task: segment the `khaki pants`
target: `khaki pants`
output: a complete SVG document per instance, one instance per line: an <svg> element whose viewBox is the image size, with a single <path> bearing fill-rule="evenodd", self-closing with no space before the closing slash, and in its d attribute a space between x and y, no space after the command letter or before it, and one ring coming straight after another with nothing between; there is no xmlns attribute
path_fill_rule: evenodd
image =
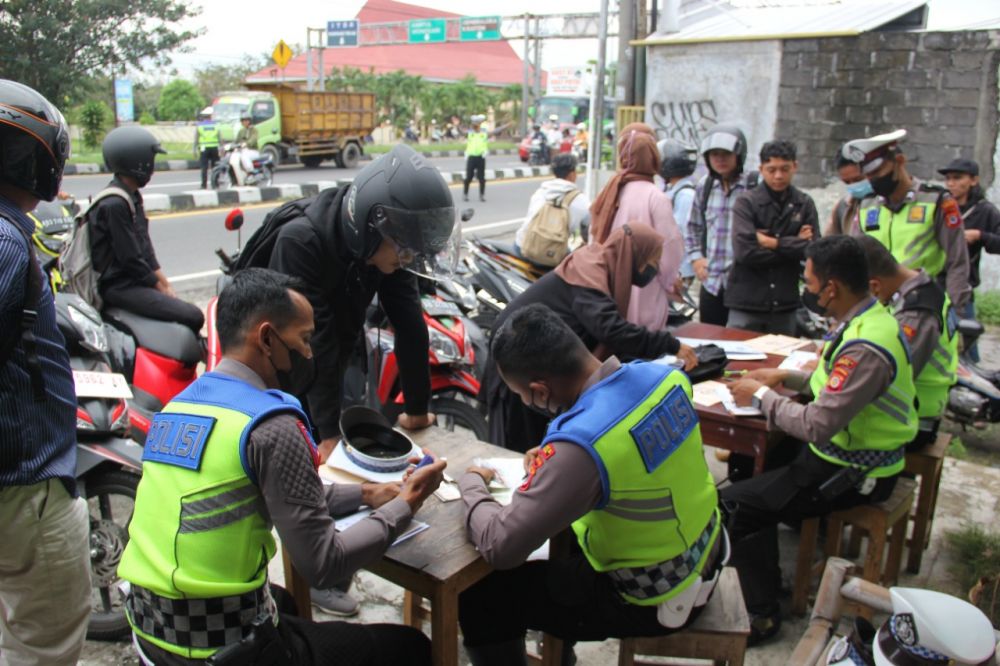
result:
<svg viewBox="0 0 1000 666"><path fill-rule="evenodd" d="M72 499L60 481L52 479L34 485L0 488L0 666L11 666L76 664L83 645L91 604L88 509L85 499Z"/></svg>

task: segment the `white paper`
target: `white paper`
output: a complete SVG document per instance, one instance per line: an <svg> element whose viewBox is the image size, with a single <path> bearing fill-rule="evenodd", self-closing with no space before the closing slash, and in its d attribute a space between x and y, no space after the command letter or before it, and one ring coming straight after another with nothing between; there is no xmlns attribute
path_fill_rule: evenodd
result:
<svg viewBox="0 0 1000 666"><path fill-rule="evenodd" d="M124 376L118 373L72 370L75 387L75 392L78 397L103 398L120 398L129 399L133 398L133 394Z"/></svg>
<svg viewBox="0 0 1000 666"><path fill-rule="evenodd" d="M791 352L783 362L779 365L779 369L786 369L790 370L803 371L803 368L806 364L817 360L819 356L814 352L797 350Z"/></svg>
<svg viewBox="0 0 1000 666"><path fill-rule="evenodd" d="M343 446L338 444L328 458L325 464L331 468L340 470L374 483L380 483L401 482L405 469L395 472L373 472L361 467L348 458ZM422 452L415 445L411 453L412 457L422 457Z"/></svg>
<svg viewBox="0 0 1000 666"><path fill-rule="evenodd" d="M758 351L770 354L787 356L793 351L811 343L811 341L784 335L771 334L767 334L746 341L746 345Z"/></svg>
<svg viewBox="0 0 1000 666"><path fill-rule="evenodd" d="M338 532L343 532L367 517L374 511L368 507L364 507L357 512L341 517L335 519L335 527ZM401 534L397 538L392 545L394 546L412 537L429 528L429 524L412 519L407 529Z"/></svg>
<svg viewBox="0 0 1000 666"><path fill-rule="evenodd" d="M766 360L767 355L751 347L740 341L703 339L680 337L677 339L684 344L693 347L697 347L702 345L713 344L723 349L728 359L733 360Z"/></svg>
<svg viewBox="0 0 1000 666"><path fill-rule="evenodd" d="M710 407L720 402L721 398L718 393L717 389L721 386L725 390L725 385L719 382L712 380L707 380L693 385L693 402L697 405L705 407Z"/></svg>
<svg viewBox="0 0 1000 666"><path fill-rule="evenodd" d="M731 415L738 416L761 416L762 412L758 409L754 407L743 407L737 406L731 393L727 386L720 384L716 391L724 406Z"/></svg>
<svg viewBox="0 0 1000 666"><path fill-rule="evenodd" d="M443 482L433 494L442 502L448 502L457 500L461 498L461 492L456 484L452 483Z"/></svg>

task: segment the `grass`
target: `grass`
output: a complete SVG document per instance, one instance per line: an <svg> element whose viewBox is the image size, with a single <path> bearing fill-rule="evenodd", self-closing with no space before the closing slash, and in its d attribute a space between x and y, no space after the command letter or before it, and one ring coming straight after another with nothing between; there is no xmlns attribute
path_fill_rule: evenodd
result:
<svg viewBox="0 0 1000 666"><path fill-rule="evenodd" d="M965 590L970 589L982 578L988 578L995 584L1000 574L1000 534L988 532L978 525L966 525L958 530L946 533L947 544L955 551L954 572ZM1000 609L997 605L996 591L990 584L991 592L983 595L983 602L979 605L989 616L995 626L1000 620Z"/></svg>
<svg viewBox="0 0 1000 666"><path fill-rule="evenodd" d="M946 455L958 459L963 460L968 457L968 450L959 437L953 437L946 451Z"/></svg>
<svg viewBox="0 0 1000 666"><path fill-rule="evenodd" d="M992 290L994 291L987 291L976 294L975 302L977 314L977 319L984 324L1000 325L1000 291Z"/></svg>
<svg viewBox="0 0 1000 666"><path fill-rule="evenodd" d="M448 143L414 144L409 144L412 148L418 152L452 151L465 149L465 142L452 142ZM364 147L364 151L371 154L382 154L388 152L393 146L392 144L378 145L371 144ZM516 148L517 144L510 142L490 142L490 150L512 149Z"/></svg>
<svg viewBox="0 0 1000 666"><path fill-rule="evenodd" d="M92 150L83 146L82 141L73 141L71 156L67 163L74 164L94 163L99 164L103 163L102 151L100 147ZM163 144L163 148L168 151L166 155L159 155L158 160L183 160L196 158L192 151L192 144L183 142Z"/></svg>

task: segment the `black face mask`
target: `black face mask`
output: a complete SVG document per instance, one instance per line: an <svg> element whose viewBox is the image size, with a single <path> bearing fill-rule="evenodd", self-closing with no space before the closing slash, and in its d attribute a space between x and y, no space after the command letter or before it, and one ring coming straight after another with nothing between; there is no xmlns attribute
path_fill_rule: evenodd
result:
<svg viewBox="0 0 1000 666"><path fill-rule="evenodd" d="M532 400L530 404L525 405L529 410L548 419L552 419L558 416L564 412L566 408L558 407L553 410L550 405L551 396L546 400L546 404L544 408L535 404L534 399L534 391L532 391Z"/></svg>
<svg viewBox="0 0 1000 666"><path fill-rule="evenodd" d="M870 183L874 192L878 195L888 198L896 189L899 181L896 177L895 168L892 171L876 178L870 179Z"/></svg>
<svg viewBox="0 0 1000 666"><path fill-rule="evenodd" d="M274 336L288 352L290 364L289 369L283 370L274 366L273 359L269 358L276 375L280 389L285 392L297 396L304 396L314 383L316 375L315 363L313 358L307 358L296 350L288 346L280 336L275 332Z"/></svg>
<svg viewBox="0 0 1000 666"><path fill-rule="evenodd" d="M658 273L658 267L654 265L646 265L641 271L633 270L632 278L632 282L634 286L642 288L650 284Z"/></svg>
<svg viewBox="0 0 1000 666"><path fill-rule="evenodd" d="M827 317L826 306L819 303L819 294L814 294L807 289L803 289L802 298L802 302L805 307L812 312L822 317Z"/></svg>

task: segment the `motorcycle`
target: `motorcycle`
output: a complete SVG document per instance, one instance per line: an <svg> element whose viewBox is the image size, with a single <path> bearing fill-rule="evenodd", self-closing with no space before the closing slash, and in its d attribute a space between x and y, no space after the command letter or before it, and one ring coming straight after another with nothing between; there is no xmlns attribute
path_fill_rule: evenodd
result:
<svg viewBox="0 0 1000 666"><path fill-rule="evenodd" d="M547 147L545 141L539 138L530 139L528 164L534 166L540 166L548 163Z"/></svg>
<svg viewBox="0 0 1000 666"><path fill-rule="evenodd" d="M239 186L253 186L257 187L270 186L273 182L275 165L271 156L267 152L263 153L247 148L244 143L237 146L230 143L223 147L224 152L219 161L213 168L210 179L213 189L226 189ZM251 170L247 171L247 162L252 166Z"/></svg>
<svg viewBox="0 0 1000 666"><path fill-rule="evenodd" d="M964 427L970 426L981 427L985 423L1000 423L1000 371L987 369L972 361L968 351L984 331L983 325L972 319L961 319L958 324L958 329L963 337L963 350L959 356L956 384L950 389L946 415Z"/></svg>

